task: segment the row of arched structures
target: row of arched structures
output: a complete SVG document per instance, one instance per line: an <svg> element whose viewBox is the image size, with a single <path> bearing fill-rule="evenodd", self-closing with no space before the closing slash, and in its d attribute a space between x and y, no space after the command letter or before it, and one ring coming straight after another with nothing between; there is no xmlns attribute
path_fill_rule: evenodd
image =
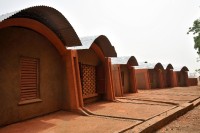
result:
<svg viewBox="0 0 200 133"><path fill-rule="evenodd" d="M0 107L0 126L1 126L28 119L60 110L67 110L82 113L88 112L84 107L84 104L100 100L105 100L114 101L116 96L123 96L124 93L134 92L138 92L138 89L145 89L162 88L180 86L189 86L187 73L189 69L185 66L179 69L175 69L171 64L165 66L160 63L155 64L143 63L139 63L134 56L126 57L118 57L114 47L106 36L102 35L82 38L79 38L75 31L69 22L60 12L53 8L45 6L36 6L0 16Z"/></svg>

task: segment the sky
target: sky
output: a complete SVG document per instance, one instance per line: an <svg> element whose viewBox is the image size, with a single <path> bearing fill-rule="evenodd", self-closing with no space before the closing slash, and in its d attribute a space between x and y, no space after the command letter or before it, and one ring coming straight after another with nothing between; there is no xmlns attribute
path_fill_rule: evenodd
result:
<svg viewBox="0 0 200 133"><path fill-rule="evenodd" d="M113 46L115 46L118 56L135 56L139 63L145 61L153 63L161 62L163 64L171 63L175 67L187 66L192 74L197 68L200 68L200 62L195 61L198 56L194 47L193 34L187 35L188 28L192 26L194 20L200 18L200 0L53 0L22 0L18 1L14 0L0 0L0 14L3 14L23 9L29 7L39 5L44 5L53 7L62 13L72 25L79 37L98 35L106 35Z"/></svg>

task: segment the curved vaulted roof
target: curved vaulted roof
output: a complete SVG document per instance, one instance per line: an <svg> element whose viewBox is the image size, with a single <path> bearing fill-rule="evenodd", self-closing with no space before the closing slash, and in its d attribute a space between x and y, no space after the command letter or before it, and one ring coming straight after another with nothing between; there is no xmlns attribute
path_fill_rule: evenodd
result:
<svg viewBox="0 0 200 133"><path fill-rule="evenodd" d="M163 64L163 66L165 70L168 69L174 69L172 65L173 64Z"/></svg>
<svg viewBox="0 0 200 133"><path fill-rule="evenodd" d="M77 50L88 49L91 47L93 43L97 44L102 51L105 57L117 57L117 54L115 50L114 45L113 47L109 40L105 35L100 35L98 36L93 36L85 37L81 38L81 40L82 46L67 47L67 49L73 49Z"/></svg>
<svg viewBox="0 0 200 133"><path fill-rule="evenodd" d="M164 68L162 64L161 63L157 63L154 68L154 69L158 68L156 69L160 69L164 70Z"/></svg>
<svg viewBox="0 0 200 133"><path fill-rule="evenodd" d="M189 69L185 66L181 67L178 67L174 68L174 71L189 71Z"/></svg>
<svg viewBox="0 0 200 133"><path fill-rule="evenodd" d="M81 44L80 40L77 35L75 31L69 22L60 12L55 9L51 7L43 6L33 6L35 7L30 7L22 10L10 13L0 16L0 22L4 21L8 19L17 18L27 18L35 20L45 25L55 33L63 43L66 46L80 46Z"/></svg>
<svg viewBox="0 0 200 133"><path fill-rule="evenodd" d="M156 68L164 70L164 69L161 63L151 63L143 62L139 62L139 66L134 66L135 69L156 69Z"/></svg>
<svg viewBox="0 0 200 133"><path fill-rule="evenodd" d="M115 57L111 58L111 59L112 64L126 64L124 65L128 64L132 66L138 66L138 63L135 57L133 56L125 56L123 57Z"/></svg>

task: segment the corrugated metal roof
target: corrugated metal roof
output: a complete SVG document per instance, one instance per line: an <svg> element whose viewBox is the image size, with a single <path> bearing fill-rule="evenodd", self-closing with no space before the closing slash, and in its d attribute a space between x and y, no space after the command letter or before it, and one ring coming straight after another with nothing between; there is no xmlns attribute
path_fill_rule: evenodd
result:
<svg viewBox="0 0 200 133"><path fill-rule="evenodd" d="M134 66L135 69L153 69L157 66L155 65L161 65L161 67L163 67L161 63L150 63L142 62L137 63L140 64L138 66Z"/></svg>
<svg viewBox="0 0 200 133"><path fill-rule="evenodd" d="M175 66L174 71L189 71L189 69L185 66L181 67L176 67Z"/></svg>
<svg viewBox="0 0 200 133"><path fill-rule="evenodd" d="M96 38L98 38L98 36L88 36L86 37L81 37L80 40L82 44L82 46L76 46L70 47L66 47L67 49L78 50L85 49L89 49L94 41L95 41Z"/></svg>
<svg viewBox="0 0 200 133"><path fill-rule="evenodd" d="M134 66L135 69L153 69L155 65L154 63L150 63L142 62L137 63L140 64L138 66Z"/></svg>
<svg viewBox="0 0 200 133"><path fill-rule="evenodd" d="M150 69L148 67L144 66L133 66L135 70L136 69Z"/></svg>
<svg viewBox="0 0 200 133"><path fill-rule="evenodd" d="M0 16L0 22L2 22L2 21L11 17L15 14L19 12L20 11L16 11L14 12L9 13L1 15Z"/></svg>
<svg viewBox="0 0 200 133"><path fill-rule="evenodd" d="M182 67L174 67L174 71L181 71Z"/></svg>
<svg viewBox="0 0 200 133"><path fill-rule="evenodd" d="M105 35L99 35L97 36L89 36L80 38L82 45L83 46L76 46L70 47L66 47L66 49L76 50L89 49L92 45L93 43L97 44L102 51L105 57L117 57L117 54L115 50L114 45L113 47L109 40Z"/></svg>
<svg viewBox="0 0 200 133"><path fill-rule="evenodd" d="M115 57L111 58L111 63L114 64L128 64L132 66L138 66L138 63L135 57L133 56L124 56L122 57Z"/></svg>
<svg viewBox="0 0 200 133"><path fill-rule="evenodd" d="M0 16L0 22L3 22L8 19L15 18L26 18L35 20L43 24L52 30L59 38L63 43L66 46L80 46L81 44L80 40L75 31L71 25L65 17L57 10L51 7L45 6L34 6L32 7L26 8L22 10L6 14Z"/></svg>
<svg viewBox="0 0 200 133"><path fill-rule="evenodd" d="M173 69L173 67L170 63L168 64L163 64L163 68L165 69L170 68L168 69Z"/></svg>
<svg viewBox="0 0 200 133"><path fill-rule="evenodd" d="M132 56L126 56L122 57L112 57L111 60L112 64L127 64L129 60L131 57Z"/></svg>

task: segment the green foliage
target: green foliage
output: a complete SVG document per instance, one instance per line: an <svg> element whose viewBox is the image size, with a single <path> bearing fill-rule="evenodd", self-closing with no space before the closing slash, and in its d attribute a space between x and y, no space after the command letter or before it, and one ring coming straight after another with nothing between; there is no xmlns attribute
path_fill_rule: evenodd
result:
<svg viewBox="0 0 200 133"><path fill-rule="evenodd" d="M200 69L196 69L195 71L200 74Z"/></svg>
<svg viewBox="0 0 200 133"><path fill-rule="evenodd" d="M193 33L194 37L194 49L196 49L199 56L197 59L197 63L198 62L200 61L200 19L198 19L193 22L193 27L190 27L188 32L187 33L188 35L191 31ZM196 69L195 71L200 74L200 69Z"/></svg>
<svg viewBox="0 0 200 133"><path fill-rule="evenodd" d="M198 54L200 55L200 19L198 19L193 22L193 27L190 27L188 33L187 31L188 35L191 31L193 33L194 37L194 44L195 42L194 47L196 49Z"/></svg>
<svg viewBox="0 0 200 133"><path fill-rule="evenodd" d="M200 56L198 57L197 58L197 62L200 62Z"/></svg>

